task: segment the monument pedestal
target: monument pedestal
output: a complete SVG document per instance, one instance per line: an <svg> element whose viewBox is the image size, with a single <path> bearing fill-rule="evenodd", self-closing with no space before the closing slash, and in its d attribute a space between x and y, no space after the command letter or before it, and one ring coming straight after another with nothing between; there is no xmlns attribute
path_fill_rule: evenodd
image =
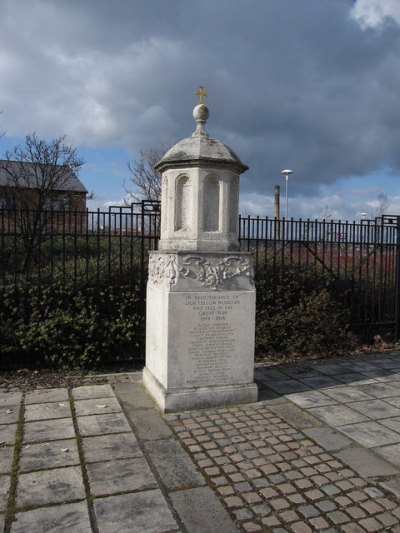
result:
<svg viewBox="0 0 400 533"><path fill-rule="evenodd" d="M144 384L163 412L252 402L257 400L257 387L254 382L255 293L252 274L251 254L238 252L150 252L149 275L147 290L146 366L143 373Z"/></svg>

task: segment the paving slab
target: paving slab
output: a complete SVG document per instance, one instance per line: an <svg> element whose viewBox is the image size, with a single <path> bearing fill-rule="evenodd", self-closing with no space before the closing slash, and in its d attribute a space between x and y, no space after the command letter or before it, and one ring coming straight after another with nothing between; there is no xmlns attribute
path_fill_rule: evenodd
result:
<svg viewBox="0 0 400 533"><path fill-rule="evenodd" d="M14 452L14 447L12 446L3 446L1 447L0 448L0 474L8 473L11 472L13 460Z"/></svg>
<svg viewBox="0 0 400 533"><path fill-rule="evenodd" d="M305 375L304 377L300 378L302 383L306 384L309 388L316 389L316 388L320 389L324 389L330 387L336 386L341 383L332 377L324 376L312 377L308 377Z"/></svg>
<svg viewBox="0 0 400 533"><path fill-rule="evenodd" d="M93 399L109 397L114 397L114 393L111 385L107 384L103 384L101 385L90 385L77 387L72 390L72 394L75 400L88 399Z"/></svg>
<svg viewBox="0 0 400 533"><path fill-rule="evenodd" d="M396 496L396 498L400 499L400 479L396 478L392 479L390 479L379 483L379 485L390 492Z"/></svg>
<svg viewBox="0 0 400 533"><path fill-rule="evenodd" d="M400 363L398 359L398 355L397 357L391 358L378 358L374 360L374 364L378 366L379 367L386 369L400 368Z"/></svg>
<svg viewBox="0 0 400 533"><path fill-rule="evenodd" d="M135 436L131 433L121 433L119 434L114 434L89 437L84 437L82 440L82 444L85 461L88 463L133 457L140 457L142 454Z"/></svg>
<svg viewBox="0 0 400 533"><path fill-rule="evenodd" d="M380 382L381 383L377 383L366 385L357 385L356 389L369 395L379 399L394 397L397 397L399 394L399 389L389 384Z"/></svg>
<svg viewBox="0 0 400 533"><path fill-rule="evenodd" d="M303 383L296 381L292 379L287 379L283 380L272 381L268 383L268 387L274 391L280 394L288 394L297 392L301 392L312 389Z"/></svg>
<svg viewBox="0 0 400 533"><path fill-rule="evenodd" d="M124 407L132 407L136 409L143 409L154 408L154 402L150 396L147 393L142 383L119 383L114 386L115 394L120 398L123 403Z"/></svg>
<svg viewBox="0 0 400 533"><path fill-rule="evenodd" d="M52 503L66 503L73 500L85 499L85 494L82 476L81 468L77 466L70 466L72 467L59 468L52 470L47 470L20 474L17 489L17 495L16 504L18 508L44 505Z"/></svg>
<svg viewBox="0 0 400 533"><path fill-rule="evenodd" d="M351 365L338 363L323 363L321 364L317 364L313 367L314 371L317 371L323 374L330 376L339 376L343 374L352 372L352 368Z"/></svg>
<svg viewBox="0 0 400 533"><path fill-rule="evenodd" d="M52 402L41 404L31 404L25 406L25 421L44 420L55 419L59 418L72 417L69 401L65 401L63 402Z"/></svg>
<svg viewBox="0 0 400 533"><path fill-rule="evenodd" d="M144 443L147 458L149 457L166 487L171 490L181 488L186 488L204 485L205 481L203 477L199 472L189 456L177 441L168 439Z"/></svg>
<svg viewBox="0 0 400 533"><path fill-rule="evenodd" d="M255 371L255 378L259 380L261 382L267 382L279 380L283 380L287 379L287 375L286 375L282 372L276 369L272 368L256 368Z"/></svg>
<svg viewBox="0 0 400 533"><path fill-rule="evenodd" d="M352 369L357 372L361 373L367 371L383 371L377 367L377 366L370 362L362 361L355 361L357 362L348 363L348 367Z"/></svg>
<svg viewBox="0 0 400 533"><path fill-rule="evenodd" d="M393 445L384 446L375 448L374 451L384 458L386 459L395 465L395 466L400 467L400 444L391 444Z"/></svg>
<svg viewBox="0 0 400 533"><path fill-rule="evenodd" d="M74 402L76 414L78 416L84 416L96 414L100 414L115 413L122 412L121 407L117 399L113 396L114 397L106 397L93 399L89 399L77 400Z"/></svg>
<svg viewBox="0 0 400 533"><path fill-rule="evenodd" d="M314 440L317 444L321 446L327 451L335 451L343 448L352 444L352 441L347 437L338 431L329 427L323 426L325 427L316 427L303 429L303 431L306 435Z"/></svg>
<svg viewBox="0 0 400 533"><path fill-rule="evenodd" d="M392 371L387 376L379 377L375 379L379 382L392 384L391 385L399 388L400 374L397 369L396 371Z"/></svg>
<svg viewBox="0 0 400 533"><path fill-rule="evenodd" d="M2 407L15 406L20 404L22 399L22 393L18 392L8 392L0 391L0 407Z"/></svg>
<svg viewBox="0 0 400 533"><path fill-rule="evenodd" d="M87 470L89 479L91 495L96 496L109 495L122 492L145 490L158 488L157 482L144 457L134 458L87 464Z"/></svg>
<svg viewBox="0 0 400 533"><path fill-rule="evenodd" d="M170 497L174 507L185 527L188 532L205 533L215 532L222 533L237 533L238 530L231 518L210 487L199 487L171 493Z"/></svg>
<svg viewBox="0 0 400 533"><path fill-rule="evenodd" d="M4 406L0 407L0 423L1 425L8 424L13 424L17 422L18 422L20 410L20 406L21 405L18 404L14 405Z"/></svg>
<svg viewBox="0 0 400 533"><path fill-rule="evenodd" d="M378 382L374 379L370 378L366 378L366 376L359 373L353 372L349 373L340 375L336 375L335 378L336 379L342 383L347 384L351 386L355 386L359 384L377 383L375 382Z"/></svg>
<svg viewBox="0 0 400 533"><path fill-rule="evenodd" d="M301 409L296 405L290 403L286 403L283 405L274 406L274 412L285 420L299 429L309 428L322 425L320 420L311 415L306 411Z"/></svg>
<svg viewBox="0 0 400 533"><path fill-rule="evenodd" d="M22 446L20 457L19 470L23 472L75 465L78 465L80 462L76 440L74 439L68 439L66 440L50 441L50 442L30 444Z"/></svg>
<svg viewBox="0 0 400 533"><path fill-rule="evenodd" d="M258 402L265 402L271 404L287 403L285 396L279 394L273 391L269 388L263 383L257 380L254 380L258 388Z"/></svg>
<svg viewBox="0 0 400 533"><path fill-rule="evenodd" d="M5 425L0 425L0 445L7 444L14 444L15 442L16 436L17 424L3 424Z"/></svg>
<svg viewBox="0 0 400 533"><path fill-rule="evenodd" d="M10 484L11 479L9 475L0 475L0 512L6 510L7 504L8 492Z"/></svg>
<svg viewBox="0 0 400 533"><path fill-rule="evenodd" d="M386 402L395 407L400 408L400 397L398 396L399 397L385 398L385 400Z"/></svg>
<svg viewBox="0 0 400 533"><path fill-rule="evenodd" d="M341 403L344 403L357 401L372 400L374 399L374 397L362 391L357 387L354 387L342 385L340 386L324 390L324 394L336 400Z"/></svg>
<svg viewBox="0 0 400 533"><path fill-rule="evenodd" d="M41 389L27 392L25 398L25 404L31 404L51 402L65 402L69 400L68 392L67 388L54 388L52 389Z"/></svg>
<svg viewBox="0 0 400 533"><path fill-rule="evenodd" d="M16 533L64 533L68 532L91 533L92 529L90 523L89 515L87 506L85 502L74 503L41 508L16 514L16 520L12 523L11 532Z"/></svg>
<svg viewBox="0 0 400 533"><path fill-rule="evenodd" d="M286 395L288 399L296 404L300 407L306 408L322 406L331 405L337 404L337 401L319 391L312 390L304 392Z"/></svg>
<svg viewBox="0 0 400 533"><path fill-rule="evenodd" d="M131 432L132 430L123 413L114 413L110 414L106 414L85 416L79 416L77 419L80 435L85 436L102 435L127 432Z"/></svg>
<svg viewBox="0 0 400 533"><path fill-rule="evenodd" d="M364 370L360 370L360 373L364 374L366 376L373 378L377 378L389 375L390 373L389 371L376 367L375 368L370 370L366 369Z"/></svg>
<svg viewBox="0 0 400 533"><path fill-rule="evenodd" d="M391 418L387 418L380 420L380 424L390 429L399 433L400 433L400 417L395 417Z"/></svg>
<svg viewBox="0 0 400 533"><path fill-rule="evenodd" d="M340 404L341 405L336 405L321 407L314 408L307 410L310 414L317 417L321 419L329 425L336 427L341 425L345 425L351 423L363 422L369 419L365 416L344 405Z"/></svg>
<svg viewBox="0 0 400 533"><path fill-rule="evenodd" d="M179 531L179 527L174 518L160 490L152 490L143 492L112 496L94 500L94 508L98 526L99 533L155 533Z"/></svg>
<svg viewBox="0 0 400 533"><path fill-rule="evenodd" d="M134 424L136 432L139 438L143 440L154 440L167 438L173 435L172 431L164 421L159 413L156 409L136 409L128 405L125 409L125 413L132 423Z"/></svg>
<svg viewBox="0 0 400 533"><path fill-rule="evenodd" d="M361 476L365 477L390 476L399 474L400 470L390 463L375 453L375 448L373 451L360 446L356 446L332 453L344 463L354 470Z"/></svg>
<svg viewBox="0 0 400 533"><path fill-rule="evenodd" d="M363 414L370 418L379 420L385 418L400 416L400 409L395 406L391 405L391 399L386 399L385 401L376 399L377 400L371 400L351 403L351 408L356 411Z"/></svg>
<svg viewBox="0 0 400 533"><path fill-rule="evenodd" d="M338 427L340 431L360 444L368 448L386 445L400 442L400 434L389 429L374 421L359 423L342 426Z"/></svg>
<svg viewBox="0 0 400 533"><path fill-rule="evenodd" d="M66 439L75 437L75 431L72 418L61 418L55 419L29 422L25 423L24 428L23 439L24 443L43 442Z"/></svg>

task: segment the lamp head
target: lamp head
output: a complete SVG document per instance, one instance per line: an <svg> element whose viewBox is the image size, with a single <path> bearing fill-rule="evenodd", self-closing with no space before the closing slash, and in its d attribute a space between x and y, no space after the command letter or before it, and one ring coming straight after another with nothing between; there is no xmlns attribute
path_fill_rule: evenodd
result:
<svg viewBox="0 0 400 533"><path fill-rule="evenodd" d="M288 176L293 173L293 171L289 169L284 169L286 170L281 171L281 174Z"/></svg>

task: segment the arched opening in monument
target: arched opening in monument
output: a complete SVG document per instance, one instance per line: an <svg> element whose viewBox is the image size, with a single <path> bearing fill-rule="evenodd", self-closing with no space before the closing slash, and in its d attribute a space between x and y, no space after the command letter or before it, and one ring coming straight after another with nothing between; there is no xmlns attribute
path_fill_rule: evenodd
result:
<svg viewBox="0 0 400 533"><path fill-rule="evenodd" d="M175 231L180 230L185 230L189 229L192 210L191 201L191 193L192 185L190 180L188 176L184 175L178 178L176 184L176 198L175 221Z"/></svg>
<svg viewBox="0 0 400 533"><path fill-rule="evenodd" d="M220 217L220 184L217 177L210 175L205 178L203 190L203 231L220 231L219 223Z"/></svg>

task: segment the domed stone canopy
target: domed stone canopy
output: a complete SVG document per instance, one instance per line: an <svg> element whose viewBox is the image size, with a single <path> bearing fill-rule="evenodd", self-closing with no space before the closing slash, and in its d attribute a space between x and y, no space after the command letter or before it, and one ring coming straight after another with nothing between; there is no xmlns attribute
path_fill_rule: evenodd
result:
<svg viewBox="0 0 400 533"><path fill-rule="evenodd" d="M209 115L209 109L203 104L198 104L192 112L197 124L196 130L191 137L182 140L168 150L159 162L155 165L155 169L161 172L169 168L197 166L204 164L211 163L218 166L225 166L230 165L236 170L241 173L248 170L248 166L242 163L238 156L229 147L218 140L210 136L204 129L204 125Z"/></svg>

